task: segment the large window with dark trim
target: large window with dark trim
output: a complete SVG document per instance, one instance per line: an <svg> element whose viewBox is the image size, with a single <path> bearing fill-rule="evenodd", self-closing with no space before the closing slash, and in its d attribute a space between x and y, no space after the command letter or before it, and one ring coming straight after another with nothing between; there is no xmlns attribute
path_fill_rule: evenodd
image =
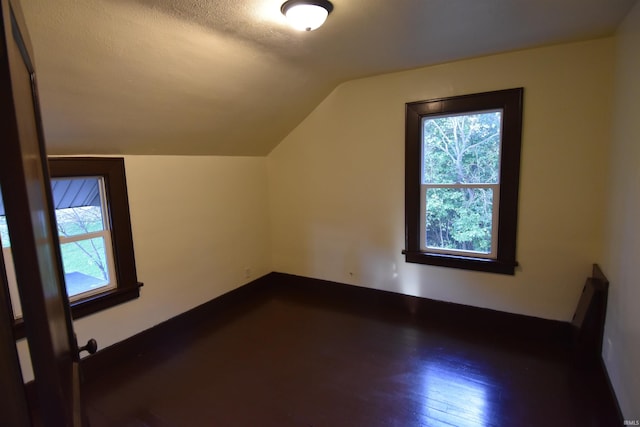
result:
<svg viewBox="0 0 640 427"><path fill-rule="evenodd" d="M514 275L516 263L516 241L522 118L523 88L513 89L408 103L406 109L405 174L406 261L410 262Z"/></svg>
<svg viewBox="0 0 640 427"><path fill-rule="evenodd" d="M124 163L122 158L71 158L49 158L52 193L63 265L66 289L70 300L73 317L78 318L138 297L141 284L137 281L130 220ZM10 238L20 238L9 234L3 207L0 200L0 237L3 253L7 266L7 275L18 332L21 332L21 311L12 263Z"/></svg>

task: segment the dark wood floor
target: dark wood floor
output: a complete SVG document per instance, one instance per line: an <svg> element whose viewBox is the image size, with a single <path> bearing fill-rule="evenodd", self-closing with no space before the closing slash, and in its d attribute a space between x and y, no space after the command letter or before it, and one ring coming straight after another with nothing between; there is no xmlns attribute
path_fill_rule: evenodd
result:
<svg viewBox="0 0 640 427"><path fill-rule="evenodd" d="M92 379L84 388L92 427L113 426L150 426L157 427L198 426L302 426L307 427L448 426L616 426L616 410L603 398L607 386L583 370L571 368L565 347L473 327L452 326L453 322L419 320L409 307L405 312L380 305L358 304L358 298L342 299L340 295L292 286L277 286L220 311L215 318L179 336L173 336Z"/></svg>

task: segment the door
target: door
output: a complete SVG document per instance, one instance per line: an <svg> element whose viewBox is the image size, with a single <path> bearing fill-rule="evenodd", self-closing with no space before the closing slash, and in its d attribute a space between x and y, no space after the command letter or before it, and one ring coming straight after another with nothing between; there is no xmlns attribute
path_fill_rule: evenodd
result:
<svg viewBox="0 0 640 427"><path fill-rule="evenodd" d="M77 346L73 332L67 295L65 290L58 238L55 222L37 93L31 46L17 0L0 0L2 24L0 47L0 185L13 254L14 264L35 380L38 403L45 426L80 426L83 419L80 402L78 369L79 359Z"/></svg>

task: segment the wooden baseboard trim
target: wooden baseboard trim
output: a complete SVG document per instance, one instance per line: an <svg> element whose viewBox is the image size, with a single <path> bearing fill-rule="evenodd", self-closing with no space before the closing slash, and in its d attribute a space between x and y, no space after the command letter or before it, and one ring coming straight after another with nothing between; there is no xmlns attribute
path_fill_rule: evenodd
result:
<svg viewBox="0 0 640 427"><path fill-rule="evenodd" d="M417 297L386 291L282 273L272 272L258 279L131 337L99 351L95 354L84 358L81 363L84 380L89 381L121 362L142 354L149 349L157 350L159 341L169 349L182 344L191 338L190 331L203 322L212 321L221 311L230 309L238 303L254 298L263 292L286 288L289 299L298 294L308 301L309 293L313 294L313 303L330 305L333 310L342 307L345 311L366 315L380 310L397 316L398 320L416 322L429 326L434 324L444 328L467 329L485 340L493 336L509 336L527 343L533 349L538 342L555 343L560 347L570 345L571 329L569 323L544 319L470 306Z"/></svg>
<svg viewBox="0 0 640 427"><path fill-rule="evenodd" d="M417 322L447 328L465 329L480 333L482 338L490 336L510 336L533 345L537 342L551 343L567 349L571 346L571 327L570 323L505 312L448 302L412 296L381 290L280 273L272 273L269 278L273 286L288 286L295 294L295 288L306 293L313 292L319 303L324 300L333 307L337 301L350 311L366 311L373 308L397 313L397 317Z"/></svg>
<svg viewBox="0 0 640 427"><path fill-rule="evenodd" d="M193 331L198 329L197 325L211 321L223 311L231 310L239 303L254 299L265 291L270 282L269 274L264 276L161 323L117 343L103 349L92 355L82 359L81 364L83 380L90 381L119 363L142 354L146 351L162 351L161 347L169 350L177 346L184 345L193 337ZM162 346L157 344L162 342Z"/></svg>

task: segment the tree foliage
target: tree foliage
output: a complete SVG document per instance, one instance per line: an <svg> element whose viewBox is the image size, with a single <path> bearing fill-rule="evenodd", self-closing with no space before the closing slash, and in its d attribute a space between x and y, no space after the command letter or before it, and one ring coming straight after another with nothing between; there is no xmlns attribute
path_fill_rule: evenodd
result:
<svg viewBox="0 0 640 427"><path fill-rule="evenodd" d="M493 189L490 184L499 184L501 112L488 112L423 119L423 182L426 186L426 247L472 251L487 253L491 251L491 238L493 203ZM468 184L488 184L479 188Z"/></svg>

